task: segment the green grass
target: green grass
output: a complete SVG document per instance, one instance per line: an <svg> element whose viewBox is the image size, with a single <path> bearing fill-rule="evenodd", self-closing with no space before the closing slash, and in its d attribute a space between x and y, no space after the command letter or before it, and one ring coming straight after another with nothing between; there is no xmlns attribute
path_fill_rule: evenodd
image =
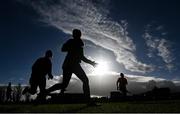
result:
<svg viewBox="0 0 180 114"><path fill-rule="evenodd" d="M0 112L180 112L180 101L170 100L172 101L155 101L129 102L118 102L102 103L98 103L99 106L88 106L85 104L43 104L39 105L27 104L1 104L0 107Z"/></svg>

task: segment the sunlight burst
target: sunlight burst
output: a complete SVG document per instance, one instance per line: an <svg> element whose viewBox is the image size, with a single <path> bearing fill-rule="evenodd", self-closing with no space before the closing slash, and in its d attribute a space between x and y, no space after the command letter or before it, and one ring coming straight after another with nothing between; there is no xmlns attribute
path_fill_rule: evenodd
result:
<svg viewBox="0 0 180 114"><path fill-rule="evenodd" d="M103 75L107 73L109 69L107 62L103 61L99 61L96 63L98 63L93 72L93 74L99 75L99 76Z"/></svg>

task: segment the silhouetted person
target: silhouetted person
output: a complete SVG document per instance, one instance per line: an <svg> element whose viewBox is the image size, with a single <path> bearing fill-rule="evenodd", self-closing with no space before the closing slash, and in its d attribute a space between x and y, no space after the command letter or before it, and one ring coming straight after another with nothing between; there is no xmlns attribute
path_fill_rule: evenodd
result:
<svg viewBox="0 0 180 114"><path fill-rule="evenodd" d="M19 83L16 89L16 101L19 102L21 98L22 92L22 88L20 83Z"/></svg>
<svg viewBox="0 0 180 114"><path fill-rule="evenodd" d="M63 93L65 89L68 85L71 78L73 72L83 83L83 89L84 93L87 98L90 98L90 93L89 82L88 78L85 73L80 64L81 62L81 60L94 66L97 64L95 62L88 59L84 56L83 49L84 44L82 40L81 39L81 31L77 29L74 29L72 35L73 33L73 39L69 39L62 47L62 52L67 52L67 54L62 67L63 71L63 82L61 83L56 84L48 89L47 90L48 94L49 93L53 91L61 89L62 94Z"/></svg>
<svg viewBox="0 0 180 114"><path fill-rule="evenodd" d="M33 65L32 67L32 71L31 76L29 81L30 87L26 87L23 91L23 95L24 94L27 92L28 92L33 95L33 94L37 93L37 87L39 87L40 91L39 95L44 95L46 84L46 75L50 76L48 78L48 79L52 79L53 78L52 71L52 66L51 59L53 55L52 56L52 52L53 51L50 50L46 51L46 52L44 57L41 57L38 59L36 61Z"/></svg>
<svg viewBox="0 0 180 114"><path fill-rule="evenodd" d="M6 89L8 88L4 88L2 85L0 88L0 103L6 101L6 97L5 99L6 95Z"/></svg>
<svg viewBox="0 0 180 114"><path fill-rule="evenodd" d="M118 78L116 85L117 85L117 90L120 90L125 97L127 93L127 89L126 86L128 83L126 78L125 78L123 73L120 73L120 76L122 77Z"/></svg>
<svg viewBox="0 0 180 114"><path fill-rule="evenodd" d="M6 101L11 101L12 99L12 91L11 82L9 82L8 85L6 92Z"/></svg>

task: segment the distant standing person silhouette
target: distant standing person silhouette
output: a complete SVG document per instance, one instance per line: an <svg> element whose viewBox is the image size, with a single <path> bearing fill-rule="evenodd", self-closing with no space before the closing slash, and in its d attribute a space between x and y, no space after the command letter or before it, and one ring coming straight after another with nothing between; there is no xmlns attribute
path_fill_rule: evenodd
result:
<svg viewBox="0 0 180 114"><path fill-rule="evenodd" d="M125 78L123 73L120 73L120 76L122 77L119 77L116 84L117 86L117 90L120 90L125 97L127 93L127 89L126 86L128 83L126 78Z"/></svg>
<svg viewBox="0 0 180 114"><path fill-rule="evenodd" d="M73 39L69 39L62 47L62 52L67 52L67 54L62 67L63 71L63 82L61 83L56 84L48 89L47 90L48 94L49 93L56 90L61 89L62 94L63 93L65 89L68 85L71 78L73 72L83 83L83 87L84 95L88 98L90 98L90 93L89 82L88 78L85 73L80 64L81 62L81 60L94 66L98 63L95 63L95 62L88 59L84 56L83 49L84 44L82 40L81 39L81 31L77 29L74 29L72 35L73 33Z"/></svg>
<svg viewBox="0 0 180 114"><path fill-rule="evenodd" d="M12 99L12 91L11 82L9 82L8 85L6 92L6 101L11 101Z"/></svg>
<svg viewBox="0 0 180 114"><path fill-rule="evenodd" d="M20 82L16 88L16 102L19 102L21 98L22 92L22 88Z"/></svg>
<svg viewBox="0 0 180 114"><path fill-rule="evenodd" d="M41 57L38 59L36 61L33 65L32 67L32 71L31 76L29 81L30 85L30 87L27 87L24 89L22 94L26 94L24 93L29 92L31 94L35 94L37 92L37 88L39 85L40 91L40 95L43 95L45 91L46 83L46 75L50 76L48 78L48 79L52 79L53 78L52 71L52 65L51 60L52 56L52 52L53 51L50 50L46 51L46 52L44 57Z"/></svg>

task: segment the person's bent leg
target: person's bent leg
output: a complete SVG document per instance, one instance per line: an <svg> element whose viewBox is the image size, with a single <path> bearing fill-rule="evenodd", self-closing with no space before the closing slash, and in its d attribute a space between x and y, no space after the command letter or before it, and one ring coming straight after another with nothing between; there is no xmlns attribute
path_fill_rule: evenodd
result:
<svg viewBox="0 0 180 114"><path fill-rule="evenodd" d="M33 95L36 93L37 93L37 89L38 85L37 83L33 83L33 85L31 82L28 92Z"/></svg>
<svg viewBox="0 0 180 114"><path fill-rule="evenodd" d="M29 83L30 83L30 88L29 86L28 92L33 95L36 93L37 93L38 81L38 79L39 75L37 74L32 73L31 76Z"/></svg>
<svg viewBox="0 0 180 114"><path fill-rule="evenodd" d="M67 69L63 69L63 82L62 83L58 83L54 85L46 90L47 92L48 93L49 93L56 90L61 90L59 89L64 90L65 90L65 89L68 85L71 78L72 73L71 70Z"/></svg>
<svg viewBox="0 0 180 114"><path fill-rule="evenodd" d="M46 84L46 78L44 77L40 79L39 82L40 93L44 93L45 92Z"/></svg>
<svg viewBox="0 0 180 114"><path fill-rule="evenodd" d="M40 93L38 95L39 100L45 100L46 98L46 90L45 92L46 84L46 80L45 76L41 78L40 78L38 82L39 82Z"/></svg>
<svg viewBox="0 0 180 114"><path fill-rule="evenodd" d="M90 93L89 82L88 78L85 73L83 69L82 69L80 65L74 69L74 73L83 83L83 87L84 95L88 98L90 98Z"/></svg>
<svg viewBox="0 0 180 114"><path fill-rule="evenodd" d="M29 93L33 95L37 92L37 88L38 84L37 83L38 81L37 80L33 78L34 79L30 78L29 85L30 83L30 87L25 87L25 88L22 93L24 96L24 94Z"/></svg>

